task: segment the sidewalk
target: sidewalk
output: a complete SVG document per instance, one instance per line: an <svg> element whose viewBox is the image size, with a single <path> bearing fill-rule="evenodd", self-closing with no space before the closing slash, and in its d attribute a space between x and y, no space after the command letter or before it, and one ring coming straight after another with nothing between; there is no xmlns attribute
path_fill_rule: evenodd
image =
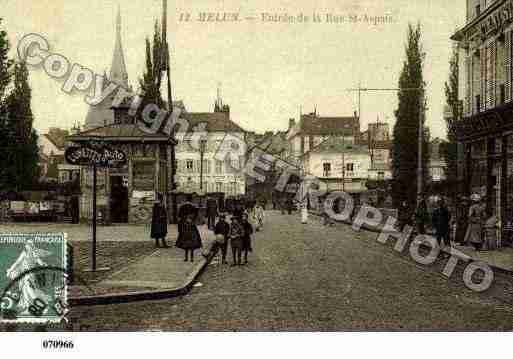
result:
<svg viewBox="0 0 513 359"><path fill-rule="evenodd" d="M485 262L493 266L504 270L513 273L513 248L509 247L503 247L498 249L492 250L487 250L475 251L472 247L466 246L455 245L454 248L462 252L470 257L474 260L477 260Z"/></svg>
<svg viewBox="0 0 513 359"><path fill-rule="evenodd" d="M455 245L454 248L462 252L475 261L482 261L493 267L497 268L506 272L511 275L513 275L513 248L509 247L504 247L493 250L474 251L473 247ZM379 233L384 226L381 225L377 227L362 226L362 229L372 232ZM322 223L322 218L319 214L310 212L310 217ZM351 223L349 222L331 221L336 225L351 225ZM448 252L444 247L443 251Z"/></svg>
<svg viewBox="0 0 513 359"><path fill-rule="evenodd" d="M92 226L89 224L75 224L53 223L12 223L8 224L0 224L0 233L13 232L64 232L68 234L68 241L73 242L90 242L92 237ZM107 225L109 226L97 225L97 241L114 241L118 242L133 241L149 241L150 224L139 225L119 224ZM168 225L168 237L172 239L177 237L176 225Z"/></svg>
<svg viewBox="0 0 513 359"><path fill-rule="evenodd" d="M144 254L136 260L105 276L99 281L84 282L81 278L81 273L76 273L74 277L78 278L71 287L69 295L71 305L84 305L126 302L132 300L153 299L165 297L170 297L186 293L196 278L209 262L201 253L210 254L215 238L212 232L207 230L206 226L199 226L200 232L203 242L203 248L195 251L194 262L184 262L184 251L173 246L176 240L176 233L168 235L169 248L156 248L149 254Z"/></svg>

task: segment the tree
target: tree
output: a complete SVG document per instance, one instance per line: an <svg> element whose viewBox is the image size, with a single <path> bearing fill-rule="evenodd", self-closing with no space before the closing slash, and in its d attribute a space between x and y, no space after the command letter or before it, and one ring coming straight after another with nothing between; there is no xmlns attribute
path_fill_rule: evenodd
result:
<svg viewBox="0 0 513 359"><path fill-rule="evenodd" d="M403 64L403 68L399 78L398 107L395 112L396 120L394 131L392 154L393 187L392 192L393 199L396 206L403 201L407 201L411 205L415 204L417 185L412 180L417 178L418 149L419 127L420 118L424 129L426 107L425 90L425 83L423 77L423 64L425 56L421 43L421 25L414 26L409 24L405 52L406 58ZM425 183L428 175L427 166L429 155L427 136L424 132L423 141L423 182Z"/></svg>
<svg viewBox="0 0 513 359"><path fill-rule="evenodd" d="M441 146L441 152L446 162L447 166L446 172L447 180L454 181L457 179L457 140L455 134L452 130L453 123L458 120L461 114L460 112L459 95L459 54L457 48L454 48L450 61L450 69L448 82L445 82L445 89L446 103L450 110L450 117L443 117L446 122L448 141Z"/></svg>
<svg viewBox="0 0 513 359"><path fill-rule="evenodd" d="M146 37L146 68L141 79L139 81L140 87L144 95L140 108L142 112L147 104L155 104L161 109L163 109L164 102L161 93L161 86L164 68L165 50L165 46L162 40L160 24L156 21L153 39L153 43L151 43L150 39ZM140 118L141 114L140 112L138 116Z"/></svg>
<svg viewBox="0 0 513 359"><path fill-rule="evenodd" d="M6 172L7 176L2 184L9 189L26 189L38 181L40 171L38 163L39 158L38 136L33 127L33 116L31 108L31 89L28 83L28 70L24 62L14 64L14 75L13 88L6 99L5 104L9 118L2 128L3 132L7 139L6 153L10 154L3 159L2 167Z"/></svg>

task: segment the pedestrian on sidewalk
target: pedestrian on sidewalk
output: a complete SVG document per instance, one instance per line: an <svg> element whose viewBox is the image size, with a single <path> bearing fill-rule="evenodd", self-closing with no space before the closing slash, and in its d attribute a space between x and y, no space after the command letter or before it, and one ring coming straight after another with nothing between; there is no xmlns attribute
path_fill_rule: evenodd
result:
<svg viewBox="0 0 513 359"><path fill-rule="evenodd" d="M293 210L294 203L291 197L287 197L285 201L285 207L287 211L287 214L290 215L292 214L292 210Z"/></svg>
<svg viewBox="0 0 513 359"><path fill-rule="evenodd" d="M483 242L483 232L484 214L484 210L480 203L481 199L478 194L474 194L470 197L473 203L469 209L469 216L468 214L469 222L468 229L466 234L465 243L467 244L471 244L477 252L481 249Z"/></svg>
<svg viewBox="0 0 513 359"><path fill-rule="evenodd" d="M216 241L214 245L214 251L220 248L222 255L222 264L227 264L226 258L227 252L228 240L230 232L230 225L226 221L226 215L221 213L219 220L215 226L214 232L216 236Z"/></svg>
<svg viewBox="0 0 513 359"><path fill-rule="evenodd" d="M252 252L251 240L251 236L253 233L253 228L251 224L248 219L248 215L244 214L242 218L242 224L244 232L243 236L242 245L242 250L244 253L244 264L248 264L248 252Z"/></svg>
<svg viewBox="0 0 513 359"><path fill-rule="evenodd" d="M469 207L468 198L462 196L458 198L456 206L456 221L455 242L462 245L465 244L465 240L468 223L468 219Z"/></svg>
<svg viewBox="0 0 513 359"><path fill-rule="evenodd" d="M450 241L449 234L451 215L445 204L443 198L438 199L438 206L433 213L432 219L434 228L436 233L438 243L441 247L442 243L450 247Z"/></svg>
<svg viewBox="0 0 513 359"><path fill-rule="evenodd" d="M242 224L242 218L233 216L231 224L229 238L230 236L230 243L232 250L233 258L233 262L232 266L241 265L241 261L244 232L244 228Z"/></svg>
<svg viewBox="0 0 513 359"><path fill-rule="evenodd" d="M154 203L152 211L152 218L150 236L155 239L156 243L156 247L160 247L159 242L159 238L162 243L162 247L169 247L164 239L167 235L167 211L165 207L163 202L163 198L162 194L158 194L158 199Z"/></svg>
<svg viewBox="0 0 513 359"><path fill-rule="evenodd" d="M422 235L425 234L425 225L427 221L428 217L428 213L426 201L423 196L419 196L418 204L416 210L414 214L417 227L418 234Z"/></svg>
<svg viewBox="0 0 513 359"><path fill-rule="evenodd" d="M255 219L256 231L263 229L264 221L265 214L264 209L260 204L256 204L255 208L254 209L254 215Z"/></svg>
<svg viewBox="0 0 513 359"><path fill-rule="evenodd" d="M178 236L175 246L185 250L185 257L184 261L188 261L189 255L190 252L190 261L194 263L194 250L202 247L202 243L200 234L197 225L193 221L193 216L189 214L186 218L181 220L178 225Z"/></svg>
<svg viewBox="0 0 513 359"><path fill-rule="evenodd" d="M216 221L216 218L218 214L218 207L216 198L208 197L206 204L207 218L207 224L209 229L212 230L214 229Z"/></svg>
<svg viewBox="0 0 513 359"><path fill-rule="evenodd" d="M409 206L407 201L403 201L400 207L398 212L399 228L402 232L403 231L405 226L407 225L411 225L411 218L412 216L410 206Z"/></svg>

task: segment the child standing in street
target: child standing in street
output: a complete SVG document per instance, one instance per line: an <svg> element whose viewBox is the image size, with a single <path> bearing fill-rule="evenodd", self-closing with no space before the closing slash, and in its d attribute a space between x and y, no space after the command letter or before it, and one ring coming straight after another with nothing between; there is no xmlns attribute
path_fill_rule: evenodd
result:
<svg viewBox="0 0 513 359"><path fill-rule="evenodd" d="M253 228L251 224L248 219L248 215L244 214L242 218L243 233L242 249L244 253L244 264L248 264L248 252L252 252L251 240L251 236L253 233Z"/></svg>

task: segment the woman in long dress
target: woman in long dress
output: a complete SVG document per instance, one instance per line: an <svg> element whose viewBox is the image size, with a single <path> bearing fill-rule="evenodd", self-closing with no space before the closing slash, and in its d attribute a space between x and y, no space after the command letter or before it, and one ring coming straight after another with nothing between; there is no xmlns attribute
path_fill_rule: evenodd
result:
<svg viewBox="0 0 513 359"><path fill-rule="evenodd" d="M241 265L242 263L241 257L242 257L243 240L244 234L244 228L241 222L241 217L232 217L232 222L230 227L230 231L229 235L230 239L230 243L232 250L233 258L233 262L232 266Z"/></svg>
<svg viewBox="0 0 513 359"><path fill-rule="evenodd" d="M19 310L22 314L28 314L30 305L37 299L48 301L50 295L41 290L37 280L37 275L36 271L27 273L29 271L38 268L43 268L49 266L41 259L52 254L48 251L36 248L34 242L30 240L25 245L24 251L20 255L12 266L7 271L7 277L13 280L22 275L23 275L19 281L18 286L20 297L17 306Z"/></svg>
<svg viewBox="0 0 513 359"><path fill-rule="evenodd" d="M258 231L263 228L264 223L264 219L265 215L263 207L259 204L257 204L254 209L254 213L255 221L256 231Z"/></svg>
<svg viewBox="0 0 513 359"><path fill-rule="evenodd" d="M165 239L167 235L167 212L165 207L163 203L163 199L160 194L158 200L154 204L152 212L151 233L150 232L151 238L155 239L156 243L156 247L159 247L159 238L162 243L162 247L168 247Z"/></svg>
<svg viewBox="0 0 513 359"><path fill-rule="evenodd" d="M194 263L194 250L202 247L202 243L200 234L198 229L196 225L193 221L193 216L189 214L186 218L181 220L178 225L178 237L175 245L179 248L184 249L185 253L185 257L184 261L188 261L189 255L190 252L190 261Z"/></svg>
<svg viewBox="0 0 513 359"><path fill-rule="evenodd" d="M482 207L478 201L474 199L474 203L469 209L469 216L468 214L469 222L465 242L467 244L469 243L474 246L475 250L477 251L481 249L483 242L482 232L483 220L483 211Z"/></svg>

